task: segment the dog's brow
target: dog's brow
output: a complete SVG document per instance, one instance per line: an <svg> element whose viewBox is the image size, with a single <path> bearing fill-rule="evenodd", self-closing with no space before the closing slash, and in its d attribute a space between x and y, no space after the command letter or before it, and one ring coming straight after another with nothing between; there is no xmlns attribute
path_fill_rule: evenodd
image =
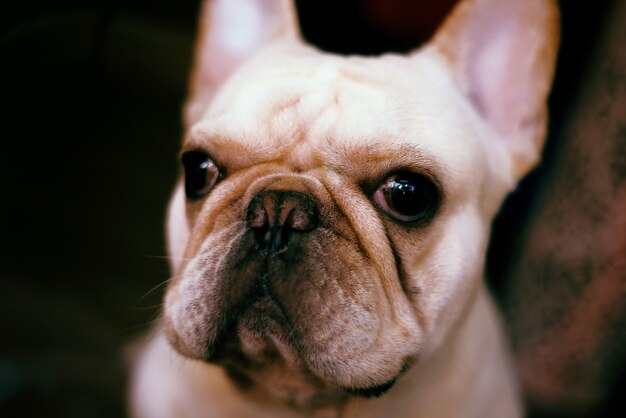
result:
<svg viewBox="0 0 626 418"><path fill-rule="evenodd" d="M201 149L205 151L213 157L217 161L229 166L232 171L256 163L271 161L277 158L278 152L276 144L270 141L249 140L250 137L256 137L256 132L247 131L235 132L225 129L200 125L193 128L185 141L182 148L182 152Z"/></svg>
<svg viewBox="0 0 626 418"><path fill-rule="evenodd" d="M376 141L361 143L339 144L331 140L331 145L334 149L332 153L340 171L349 171L354 170L355 174L361 172L382 172L382 174L396 170L405 169L427 173L436 177L440 170L440 165L437 159L417 144L408 143L400 144L389 142L381 144ZM346 161L352 164L346 165Z"/></svg>
<svg viewBox="0 0 626 418"><path fill-rule="evenodd" d="M199 147L201 148L213 143L226 144L236 143L235 137L225 130L216 128L215 126L202 123L191 128L190 132L185 142L185 147Z"/></svg>

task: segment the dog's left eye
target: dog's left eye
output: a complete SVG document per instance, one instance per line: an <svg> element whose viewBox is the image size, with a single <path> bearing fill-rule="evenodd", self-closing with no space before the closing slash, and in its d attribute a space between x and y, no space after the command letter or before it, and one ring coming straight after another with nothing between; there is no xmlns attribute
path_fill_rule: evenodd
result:
<svg viewBox="0 0 626 418"><path fill-rule="evenodd" d="M191 200L196 200L208 194L218 180L220 173L217 167L206 153L199 151L191 151L182 154L182 161L185 172L185 190L187 198Z"/></svg>
<svg viewBox="0 0 626 418"><path fill-rule="evenodd" d="M388 176L376 190L373 195L374 202L386 213L394 219L404 222L412 222L422 220L433 214L438 202L438 191L436 186L428 179L422 175L410 172L402 172Z"/></svg>

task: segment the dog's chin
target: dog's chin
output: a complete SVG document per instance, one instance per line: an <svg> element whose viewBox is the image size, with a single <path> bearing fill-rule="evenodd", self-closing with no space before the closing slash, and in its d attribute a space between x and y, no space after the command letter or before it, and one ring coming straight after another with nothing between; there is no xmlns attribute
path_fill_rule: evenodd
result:
<svg viewBox="0 0 626 418"><path fill-rule="evenodd" d="M270 298L264 297L250 303L246 309L236 313L236 317L216 340L203 360L223 367L230 378L241 390L248 391L260 390L269 394L296 408L306 411L341 404L351 397L371 398L380 396L387 392L397 380L397 375L382 384L376 384L365 387L345 387L327 377L323 378L312 372L302 354L308 348L299 346L294 331L281 311L280 306Z"/></svg>

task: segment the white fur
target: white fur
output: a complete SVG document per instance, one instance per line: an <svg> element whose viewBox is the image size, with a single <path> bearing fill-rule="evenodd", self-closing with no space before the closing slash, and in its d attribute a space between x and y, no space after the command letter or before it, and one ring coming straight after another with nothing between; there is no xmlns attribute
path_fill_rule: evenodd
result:
<svg viewBox="0 0 626 418"><path fill-rule="evenodd" d="M257 38L266 40L256 53L229 62L218 78L202 79L209 57L201 45L230 47L229 59L248 46L251 33L269 26L252 24L239 40L217 23L210 38L202 37L193 95L188 103L186 148L202 149L229 169L229 174L196 209L193 222L187 216L181 183L177 187L168 213L168 237L173 273L183 275L169 290L164 314L195 354L205 349L197 333L197 322L188 322L187 307L207 303L194 314L211 322L207 276L219 281L220 252L231 249L248 203L254 194L269 188L306 191L332 213L337 211L367 259L366 279L354 273L355 263L345 272L363 280L350 299L337 296L346 318L330 318L317 326L331 348L318 347L303 360L316 377L339 386L366 386L370 381L379 384L399 373L405 358L415 362L388 393L378 399L352 398L305 414L323 417L520 417L522 408L499 319L483 282L484 260L492 220L506 194L537 161L545 129L545 101L554 63L554 34L540 34L556 30L554 3L541 0L464 0L431 44L412 54L370 58L333 56L304 45L297 37L292 8L280 0L258 1L238 17L261 22L261 10L280 10L271 16L282 16ZM295 417L303 414L260 385L244 392L237 389L219 367L182 358L158 332L143 354L133 376L132 413L137 418L182 417ZM363 181L380 178L401 167L432 175L443 191L442 205L429 227L416 232L379 213L360 186ZM230 16L223 0L216 0L215 10L207 5L208 16ZM515 58L521 49L538 52L517 66ZM327 358L340 350L332 344L345 344L346 359ZM404 277L400 278L392 247L401 260ZM507 86L511 70L516 75L515 85ZM534 10L541 14L538 22L532 19ZM332 285L338 280L326 277Z"/></svg>

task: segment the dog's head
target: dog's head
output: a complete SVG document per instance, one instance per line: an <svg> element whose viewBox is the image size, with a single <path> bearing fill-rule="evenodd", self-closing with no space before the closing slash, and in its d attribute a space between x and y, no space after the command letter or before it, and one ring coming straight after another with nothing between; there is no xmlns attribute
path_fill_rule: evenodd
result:
<svg viewBox="0 0 626 418"><path fill-rule="evenodd" d="M230 373L253 383L258 383L295 402L336 394L337 388L366 393L387 388L411 363L428 360L471 305L481 279L490 223L504 196L538 160L546 128L546 98L552 76L557 39L557 12L552 0L468 0L460 3L430 43L413 53L372 58L335 56L317 51L300 40L293 8L287 0L214 0L205 5L191 96L186 109L187 132L181 155L185 171L170 205L168 228L174 276L166 292L164 323L170 342L183 355L224 365Z"/></svg>

